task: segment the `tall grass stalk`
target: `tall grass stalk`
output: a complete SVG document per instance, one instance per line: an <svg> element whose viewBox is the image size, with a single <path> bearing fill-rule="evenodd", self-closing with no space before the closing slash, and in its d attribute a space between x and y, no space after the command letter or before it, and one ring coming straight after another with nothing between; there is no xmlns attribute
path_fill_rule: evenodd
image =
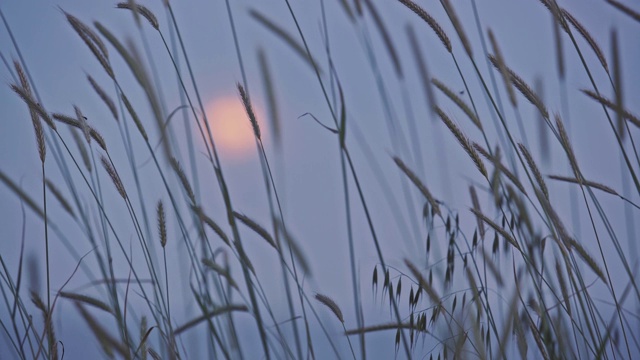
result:
<svg viewBox="0 0 640 360"><path fill-rule="evenodd" d="M90 95L48 90L39 61L23 58L24 45L0 10L9 45L0 48L0 57L9 80L6 103L11 120L3 134L20 134L30 116L36 139L12 151L19 161L2 163L0 182L20 202L5 201L9 215L1 228L21 231L15 255L0 245L0 343L11 358L44 360L77 355L86 337L72 338L75 331L93 338L92 350L123 359L168 358L292 359L349 358L565 358L630 359L640 351L638 270L635 220L640 212L640 156L636 144L640 121L633 100L638 86L623 79L633 75L628 59L633 32L627 23L638 19L635 8L610 0L597 9L615 15L616 23L604 37L593 24L582 24L581 9L543 0L512 17L529 16L546 20L506 30L489 3L349 1L319 2L303 8L288 0L246 8L227 0L212 5L227 19L210 31L193 30L180 20L188 9L167 0L155 4L119 3L113 15L130 17L133 34L122 33L107 13L88 23L66 8L56 14L87 63L82 85ZM228 89L245 112L240 121L256 150L242 161L232 157L224 142L227 132L216 127L219 115L210 112L208 93L199 47L211 45L203 38L222 44L235 65L212 86ZM513 39L536 30L535 48L516 55ZM36 189L21 172L35 161L24 154L38 153L40 164ZM30 240L32 224L44 224L44 242ZM267 127L260 111L264 96L268 107ZM602 172L610 163L619 165L614 174ZM38 287L41 277L46 283L46 300ZM185 131L173 121L181 114ZM61 274L68 265L76 265L71 274ZM593 143L586 131L599 131Z"/></svg>

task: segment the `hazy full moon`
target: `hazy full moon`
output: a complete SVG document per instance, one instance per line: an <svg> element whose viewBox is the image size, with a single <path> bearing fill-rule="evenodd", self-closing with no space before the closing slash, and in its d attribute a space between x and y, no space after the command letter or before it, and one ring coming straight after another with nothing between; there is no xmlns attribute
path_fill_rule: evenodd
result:
<svg viewBox="0 0 640 360"><path fill-rule="evenodd" d="M217 149L223 157L239 160L252 156L256 151L254 133L249 119L239 96L228 96L215 98L207 103L206 108L207 116ZM261 131L264 140L265 127L263 124L263 113L259 107L252 103Z"/></svg>

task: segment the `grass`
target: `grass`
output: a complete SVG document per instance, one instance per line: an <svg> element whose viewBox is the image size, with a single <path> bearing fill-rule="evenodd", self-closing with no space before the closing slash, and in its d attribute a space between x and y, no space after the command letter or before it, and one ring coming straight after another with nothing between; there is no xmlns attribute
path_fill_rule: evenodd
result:
<svg viewBox="0 0 640 360"><path fill-rule="evenodd" d="M382 4L364 0L313 4L320 12L308 14L297 4L282 0L285 20L255 8L223 2L241 80L231 86L245 110L255 145L254 179L237 179L212 127L189 41L169 0L147 7L132 1L116 5L136 25L133 33L118 37L112 24L99 20L89 23L63 8L59 19L68 23L73 38L93 63L86 86L101 110L70 97L73 115L49 109L50 95L40 93L38 74L29 67L4 13L0 13L10 42L1 52L13 97L10 102L31 118L40 165L41 189L24 189L17 175L0 168L0 180L15 199L3 205L31 211L28 219L2 226L22 228L19 253L0 252L1 332L7 356L23 359L57 359L78 345L60 329L75 328L71 314L81 320L105 358L380 358L393 355L403 358L632 358L640 352L638 267L635 224L640 217L640 159L635 142L640 124L623 70L621 56L633 46L634 34L615 28L608 37L609 55L597 44L607 36L591 32L572 11L551 0L533 2L550 21L537 25L554 36L539 47L548 49L555 63L542 80L560 100L550 100L519 71L515 52L501 43L507 36L486 23L474 0L462 6L446 0L428 5L407 0ZM296 124L304 123L327 148L320 149L331 168L319 170L331 193L322 184L301 183L285 176L294 167L285 155L296 152L287 141L286 97L279 86L291 80L273 71L281 58L305 66L297 87L313 90ZM288 199L290 182L333 200L325 225L340 235L321 252L310 251L323 236L305 225L320 221L308 215L317 205ZM26 227L42 227L43 270L25 256ZM638 12L617 1L608 1L601 9L637 26ZM600 132L598 143L584 146L590 136L581 130L585 106ZM369 78L353 83L348 57L360 60ZM270 40L252 49L244 28L259 29ZM260 195L260 208L245 207L237 186L252 184L239 190ZM618 164L616 176L597 176L593 163ZM354 30L356 46L343 50L350 37L338 38L334 28ZM66 258L74 261L70 276L56 270L68 266ZM267 120L256 108L266 98ZM37 285L41 277L47 282L45 292ZM108 126L95 118L114 118ZM364 121L374 112L377 123ZM343 270L340 280L329 276Z"/></svg>

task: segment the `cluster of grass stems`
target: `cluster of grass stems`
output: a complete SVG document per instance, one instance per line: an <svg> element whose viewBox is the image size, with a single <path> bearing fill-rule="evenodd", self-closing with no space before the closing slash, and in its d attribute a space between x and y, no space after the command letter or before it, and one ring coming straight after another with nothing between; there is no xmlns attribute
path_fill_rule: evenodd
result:
<svg viewBox="0 0 640 360"><path fill-rule="evenodd" d="M6 267L7 253L0 254L0 287L5 308L0 323L8 347L3 354L22 359L59 359L73 339L57 339L54 324L59 302L72 303L108 358L184 358L190 355L182 336L195 331L206 337L209 358L244 358L259 352L262 358L376 357L369 353L372 333L384 331L398 356L410 358L631 358L640 351L636 255L623 249L633 229L633 219L639 219L640 162L633 135L640 121L624 104L617 32L611 32L609 58L575 16L552 0L539 0L553 20L560 93L564 101L581 92L602 107L597 119L608 122L620 158L623 192L592 180L581 171L579 154L574 151L561 110L549 109L540 93L531 87L506 60L508 54L490 28L479 19L475 0L464 4L475 14L475 22L462 24L451 1L427 4L432 10L441 5L447 17L435 19L425 7L410 0L400 0L392 5L421 24L405 28L411 54L399 53L374 0L338 0L344 17L362 37L365 48L370 49L372 36L380 37L394 77L382 77L374 51L367 54L385 112L393 154L386 159L352 157L353 150L368 147L359 132L331 52L324 2L320 1L324 52L313 53L289 0L284 0L294 32L253 8L249 16L309 65L322 98L330 116L328 124L309 114L336 142L347 230L342 250L349 253L352 304L336 304L329 289L320 291L304 284L311 265L326 263L326 259L306 257L301 246L289 233L271 163L252 104L248 82L234 20L234 9L225 1L242 78L236 88L254 134L270 216L268 228L235 206L199 89L170 0L158 5L168 20L162 24L150 9L132 1L116 5L132 16L140 33L140 42L117 38L105 23L86 23L64 9L61 13L104 71L86 77L117 126L122 142L106 142L77 105L72 115L49 111L3 13L2 20L13 41L14 61L2 57L13 81L10 85L32 119L42 174L41 195L22 190L14 177L0 170L0 180L43 222L46 293L24 287L23 251L16 271ZM426 171L416 121L439 120L470 160L469 209L453 209L428 187L438 171ZM420 224L418 230L402 225L403 237L422 248L410 258L392 258L383 251L385 240L367 202L373 194L366 192L357 166L371 165L399 224ZM189 274L186 298L199 315L187 320L174 317L175 292L167 268L167 250L179 246L187 250L189 262L178 264ZM52 246L69 252L92 285L92 292L66 290L69 279L52 278ZM540 122L543 147L558 146L553 156L566 164L566 174L542 174L540 156L532 153L522 123ZM568 227L547 182L570 183L573 206L586 210L590 233ZM244 238L247 228L265 240L280 265L280 277L256 271ZM449 70L458 74L462 92L432 76L420 37L443 43L430 49L452 56ZM182 104L167 110L153 60L166 56L173 65ZM142 194L144 179L138 174L134 145L139 142L145 149L165 190L160 194ZM393 118L388 87L402 88L403 98L426 104L428 112L413 119ZM52 208L64 213L81 229L92 250L82 255L51 217ZM278 131L276 95L265 51L257 52L274 130ZM361 290L370 286L374 297L389 306L389 320L379 324L367 319ZM197 178L208 175L224 202L223 211L213 214L204 206ZM181 114L193 127L184 161L176 149L170 121ZM356 239L365 239L378 255L370 277L358 271ZM600 201L605 197L618 199L627 219L627 229L614 228ZM132 224L115 224L104 199L117 195ZM590 81L585 89L568 89L565 67L577 67ZM201 137L208 168L193 168L196 146L191 136ZM284 298L270 299L262 285L266 280L284 285ZM640 15L618 1L608 0L611 9L636 22ZM410 94L405 83L411 73L422 81L424 93ZM120 80L132 75L144 96L134 98ZM368 232L356 234L353 224L355 212L364 214ZM466 33L479 30L482 42L473 47ZM565 64L564 52L574 52L581 62ZM126 158L111 157L113 147L123 146ZM277 316L273 310L284 301L288 317ZM129 68L119 74L113 66L116 57ZM395 177L402 196L394 193L388 179ZM114 257L124 259L126 270L114 268ZM62 175L60 184L49 179L54 168ZM129 304L133 293L144 301L140 307ZM247 333L254 333L260 344L242 340ZM339 336L332 332L327 322L343 327ZM609 79L608 83L596 83L594 73ZM142 108L151 108L151 116L138 116ZM160 50L151 54L151 43L161 43ZM525 119L532 109L538 113L538 119ZM477 112L481 102L486 102L487 113ZM399 215L406 206L408 219ZM611 264L622 269L613 274ZM473 70L464 74L462 64Z"/></svg>

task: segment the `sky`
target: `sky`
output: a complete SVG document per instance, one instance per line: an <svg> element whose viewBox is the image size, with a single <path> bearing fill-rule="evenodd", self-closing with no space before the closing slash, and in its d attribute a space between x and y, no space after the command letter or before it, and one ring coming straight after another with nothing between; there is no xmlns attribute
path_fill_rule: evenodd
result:
<svg viewBox="0 0 640 360"><path fill-rule="evenodd" d="M341 8L340 1L296 1L290 1L312 53L327 76L328 65L322 31L324 3L332 59L348 104L347 141L389 264L401 268L403 258L419 259L424 252L425 231L416 189L404 190L391 156L399 156L419 172L437 198L459 213L464 229L471 235L475 221L470 214L469 184L482 182L472 163L447 129L428 109L406 30L410 25L417 35L430 74L463 96L472 91L480 114L490 114L472 66L442 7L435 2L419 2L441 25L450 38L462 72L468 74L469 90L465 89L450 56L429 27L399 2L374 2L397 47L404 76L400 82L395 75L393 65L370 15L354 26ZM249 91L258 119L288 226L311 263L312 275L304 281L310 294L318 292L331 296L344 309L349 327L354 327L344 199L337 136L319 125L308 114L330 127L335 127L314 72L290 47L251 16L251 10L259 11L299 39L285 1L242 1L230 1ZM204 208L223 224L222 199L196 127L183 121L177 81L159 35L145 23L140 33L131 14L110 2L5 0L0 7L16 41L36 89L47 110L71 115L75 104L107 141L109 152L125 184L134 185L118 125L85 79L88 73L113 94L105 72L65 19L64 10L88 24L99 21L121 39L131 38L147 61L146 40L153 63L150 72L160 88L164 114L179 109L171 122L170 136L177 145L177 155ZM544 99L551 112L562 114L585 176L623 192L619 156L608 124L597 104L578 91L591 85L567 36L563 36L563 52L567 66L565 82L559 80L551 14L537 1L506 2L490 0L477 2L482 31L478 30L470 1L455 5L483 75L490 74L482 54L481 36L487 41L486 29L494 31L508 65L532 86L537 78L543 79ZM212 123L235 208L265 225L269 224L269 208L258 154L235 85L244 82L224 1L190 1L172 2L198 86ZM28 110L8 85L14 82L14 70L0 66L0 106L3 110L0 140L0 170L41 204L41 170ZM616 30L620 45L625 105L634 113L640 112L636 100L640 94L639 48L635 42L639 24L602 1L558 2L586 26L611 61L610 33ZM0 186L0 251L10 269L17 269L22 237L25 241L25 253L42 267L44 230L41 221L5 186ZM544 174L570 175L570 168L553 141L546 160L539 137L539 121L535 108L518 96L523 131L513 130L539 161ZM158 200L169 201L135 125L128 123L151 229L155 233L155 205ZM369 278L378 260L353 181L350 185L359 274L363 296L370 295ZM160 136L144 94L113 47L108 47L118 77L135 106L153 144L157 144ZM548 182L558 210L575 235L591 233L583 210L575 210L570 185ZM137 240L128 214L104 172L100 176L107 210L136 257ZM186 256L175 221L169 221L171 282L182 292L189 291L184 279L190 276L180 260ZM51 221L80 255L92 250L81 229L57 205L52 205ZM61 286L77 265L55 231L51 243L53 288ZM260 271L279 273L278 260L271 248L247 228L241 230ZM268 118L268 104L258 54L263 52L271 71L281 123L281 145ZM598 195L616 228L621 229L624 251L634 251L635 245L626 241L628 220L618 199ZM472 140L481 142L481 135L455 106L439 94L438 102ZM583 38L577 40L605 95L614 98L608 78ZM163 35L171 42L168 20L161 1L140 1L157 15ZM68 358L81 358L84 351L100 351L97 343L71 341L65 346ZM19 56L4 26L0 29L0 51L8 63ZM388 320L388 310L368 297L365 307L371 323ZM498 73L493 71L511 127L518 130L516 113L510 108ZM60 321L60 334L77 334L83 325L80 317L69 315L69 322ZM47 177L63 188L62 176L49 150L46 166ZM281 281L272 282L265 276L264 284L275 303L284 303ZM191 131L198 150L190 160L184 141ZM482 116L493 143L497 137L490 115ZM386 182L393 190L391 197L400 204L400 215L385 195ZM80 274L71 280L70 288L79 289L88 282ZM58 314L73 314L73 305L61 301ZM217 122L216 118L234 118L232 131ZM188 308L177 311L176 317L184 321L194 312ZM287 318L286 306L276 307L280 317ZM70 132L62 132L77 155ZM329 327L336 336L343 329L334 323ZM91 206L89 217L97 220L97 210ZM585 239L588 248L596 250L593 239ZM86 187L74 171L77 187ZM86 188L83 203L92 203ZM393 345L381 350L393 356ZM631 213L632 222L640 219L637 211ZM390 103L383 102L380 92L385 92ZM344 340L340 349L349 354ZM95 157L103 153L94 146ZM170 184L179 189L175 177Z"/></svg>

